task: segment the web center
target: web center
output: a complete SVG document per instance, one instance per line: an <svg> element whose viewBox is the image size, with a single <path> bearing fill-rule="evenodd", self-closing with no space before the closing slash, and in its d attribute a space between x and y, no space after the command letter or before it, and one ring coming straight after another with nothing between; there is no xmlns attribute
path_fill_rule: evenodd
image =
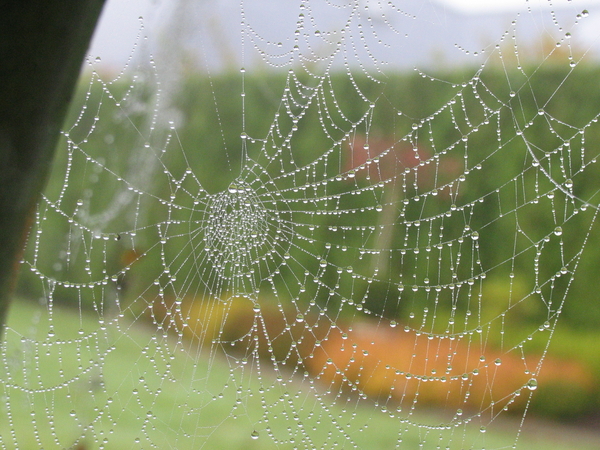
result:
<svg viewBox="0 0 600 450"><path fill-rule="evenodd" d="M240 186L232 184L227 191L217 194L208 208L208 217L206 234L208 247L214 251L229 255L233 258L245 260L251 256L252 251L259 248L268 243L269 214L255 193L249 186Z"/></svg>
<svg viewBox="0 0 600 450"><path fill-rule="evenodd" d="M247 182L237 181L230 185L228 189L212 196L207 205L203 222L205 226L204 234L205 248L209 261L216 276L228 285L221 287L234 291L254 289L262 277L271 273L281 259L279 250L285 237L282 231L283 223L277 209L273 206L275 202L270 194L259 195Z"/></svg>

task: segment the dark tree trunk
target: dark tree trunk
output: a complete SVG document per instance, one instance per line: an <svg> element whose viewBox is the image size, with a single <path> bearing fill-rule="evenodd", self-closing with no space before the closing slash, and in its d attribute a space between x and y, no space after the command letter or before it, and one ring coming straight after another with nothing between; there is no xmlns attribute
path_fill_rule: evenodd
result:
<svg viewBox="0 0 600 450"><path fill-rule="evenodd" d="M64 118L76 84L82 63L105 0L0 0L0 333L3 328L18 267L18 263L40 193L44 187Z"/></svg>

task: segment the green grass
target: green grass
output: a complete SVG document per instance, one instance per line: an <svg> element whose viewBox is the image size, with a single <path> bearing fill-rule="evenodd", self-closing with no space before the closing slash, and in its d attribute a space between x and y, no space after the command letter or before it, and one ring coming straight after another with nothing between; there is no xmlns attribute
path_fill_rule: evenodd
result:
<svg viewBox="0 0 600 450"><path fill-rule="evenodd" d="M12 307L2 352L1 386L3 399L0 411L0 449L69 448L102 449L158 448L163 449L233 449L352 448L348 436L360 449L445 449L482 449L511 448L519 420L498 418L485 433L480 433L477 419L470 425L441 430L433 426L443 421L439 412L406 416L407 412L391 417L367 405L356 405L356 398L345 407L332 404L330 397L310 391L312 385L300 375L282 372L284 384L263 363L249 361L245 366L219 352L198 351L190 345L176 347L174 337L159 334L144 322L117 317L103 325L92 314L80 315L77 311L54 308L50 316L48 308L16 300ZM546 432L556 427L535 425L530 433L522 432L517 449L597 449L597 441L573 440L571 434L549 440ZM274 442L269 436L268 426L275 438L285 441L295 438L295 444ZM259 439L250 438L254 429L259 432ZM432 425L416 427L415 423Z"/></svg>

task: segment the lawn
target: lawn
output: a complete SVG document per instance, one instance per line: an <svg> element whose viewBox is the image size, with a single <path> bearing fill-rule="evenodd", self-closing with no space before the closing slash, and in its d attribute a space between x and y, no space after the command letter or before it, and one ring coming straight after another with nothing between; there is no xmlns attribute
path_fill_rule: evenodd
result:
<svg viewBox="0 0 600 450"><path fill-rule="evenodd" d="M160 333L141 318L137 321L117 316L102 322L97 315L16 300L12 307L2 349L2 408L0 412L0 449L63 448L100 449L158 448L163 449L290 449L294 448L427 449L484 449L511 448L519 420L501 415L485 433L472 426L440 428L440 415L434 411L416 416L405 411L395 415L378 411L370 402L333 401L321 387L300 375L281 371L279 376L259 361L242 361L214 351L199 350L185 341L178 343L176 337ZM599 448L592 436L553 424L527 420L516 447L528 450L543 449L570 450Z"/></svg>

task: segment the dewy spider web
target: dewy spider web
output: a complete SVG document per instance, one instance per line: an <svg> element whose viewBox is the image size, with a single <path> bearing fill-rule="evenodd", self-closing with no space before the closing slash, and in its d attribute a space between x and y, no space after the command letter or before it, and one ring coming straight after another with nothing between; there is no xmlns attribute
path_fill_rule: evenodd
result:
<svg viewBox="0 0 600 450"><path fill-rule="evenodd" d="M586 54L579 55L569 44L588 12L572 15L568 30L548 7L526 13L550 18L547 32L559 43L529 65L517 40L517 20L491 45L473 55L462 47L455 52L472 57L476 64L434 76L425 71L400 76L386 66L376 52L399 45L414 21L430 21L426 8L413 14L404 2L310 1L293 4L294 22L283 38L261 28L253 1L241 4L241 36L247 68L238 75L191 75L183 95L162 88L155 59L136 56L112 82L101 76L100 62L90 61L90 76L82 106L66 130L51 182L40 203L23 265L22 295L40 299L21 313L30 319L7 327L2 348L3 405L0 448L519 448L523 421L517 421L512 432L494 433L494 425L511 412L524 419L536 389L553 375L571 381L556 362L546 361L547 346L562 312L597 215L596 150L587 142L598 137L597 116L565 112L566 91L586 77ZM185 96L198 94L196 108L207 112L199 120L185 108ZM188 145L183 130L204 130L198 148ZM254 55L277 70L252 74ZM243 98L228 110L231 85Z"/></svg>

